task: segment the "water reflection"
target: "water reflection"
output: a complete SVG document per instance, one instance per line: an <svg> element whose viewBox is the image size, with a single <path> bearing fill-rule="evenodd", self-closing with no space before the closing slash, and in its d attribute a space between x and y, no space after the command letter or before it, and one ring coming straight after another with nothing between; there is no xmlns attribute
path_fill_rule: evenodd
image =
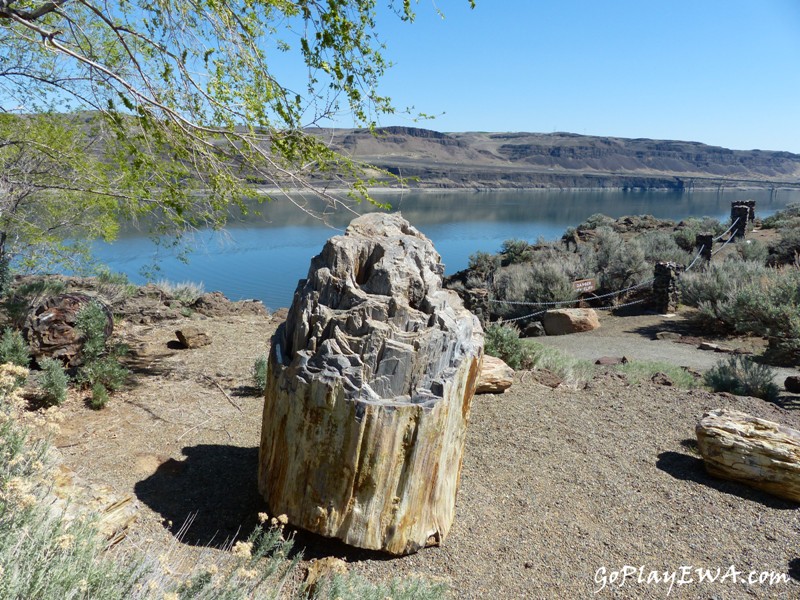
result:
<svg viewBox="0 0 800 600"><path fill-rule="evenodd" d="M657 217L678 220L692 216L709 216L727 220L732 200L756 199L758 216L766 216L793 202L800 202L800 190L768 190L680 193L664 191L649 192L536 190L532 191L459 192L411 192L381 195L378 199L389 203L415 226L432 239L443 259L448 274L465 268L470 255L477 251L496 252L504 240L514 237L534 242L539 236L549 239L558 238L565 229L598 212L613 216L651 214ZM326 225L312 218L287 201L277 200L259 207L260 214L232 222L226 233L202 232L196 236L197 249L187 265L168 253L159 257L162 277L175 281L189 280L203 282L207 290L220 290L233 299L258 298L271 308L289 305L298 280L306 275L310 258L319 252L326 239L344 229L353 215L344 210L329 216ZM141 268L153 261L159 251L145 235L127 231L115 244L101 244L97 246L98 256L114 270L126 273L135 282L142 283ZM360 213L378 209L367 204L356 207Z"/></svg>

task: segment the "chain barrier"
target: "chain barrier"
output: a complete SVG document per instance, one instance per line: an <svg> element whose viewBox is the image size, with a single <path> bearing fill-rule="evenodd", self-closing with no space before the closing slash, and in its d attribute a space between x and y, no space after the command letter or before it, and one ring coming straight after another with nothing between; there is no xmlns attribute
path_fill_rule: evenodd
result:
<svg viewBox="0 0 800 600"><path fill-rule="evenodd" d="M740 219L738 216L736 219L727 230L715 238L713 238L713 241L718 241L733 229L739 221Z"/></svg>
<svg viewBox="0 0 800 600"><path fill-rule="evenodd" d="M690 264L685 270L685 272L687 272L691 270L700 258L705 248L705 245L701 245L697 255L694 258Z"/></svg>
<svg viewBox="0 0 800 600"><path fill-rule="evenodd" d="M488 303L517 306L550 307L567 305L598 300L620 295L626 292L642 288L651 285L656 279L652 278L645 281L620 290L588 298L582 298L564 301L540 302L513 301L488 298ZM614 310L642 303L651 299L649 297L622 304L600 307L593 307L597 310ZM544 314L548 309L544 309L530 314L509 319L501 319L505 323L511 323L528 319ZM706 245L701 245L698 252L684 272L690 271L701 257ZM718 241L732 230L741 219L737 218L728 229L712 241ZM730 237L722 246L712 253L712 257L719 252L735 238Z"/></svg>
<svg viewBox="0 0 800 600"><path fill-rule="evenodd" d="M716 255L718 253L726 247L734 238L730 237L722 246L715 251L712 252L712 256Z"/></svg>
<svg viewBox="0 0 800 600"><path fill-rule="evenodd" d="M632 290L641 288L650 285L654 282L655 277L645 281L620 290L589 298L580 298L566 301L538 302L512 301L488 298L489 303L525 306L558 306L598 300L618 295Z"/></svg>

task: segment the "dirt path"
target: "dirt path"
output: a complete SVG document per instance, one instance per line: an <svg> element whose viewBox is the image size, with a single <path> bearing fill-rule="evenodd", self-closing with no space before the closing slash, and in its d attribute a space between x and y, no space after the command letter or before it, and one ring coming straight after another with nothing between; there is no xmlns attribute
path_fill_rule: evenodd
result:
<svg viewBox="0 0 800 600"><path fill-rule="evenodd" d="M694 449L694 425L705 410L727 406L800 428L800 414L756 399L680 390L649 384L633 387L613 373L604 373L582 390L546 388L522 376L507 394L474 398L455 523L444 546L393 560L300 531L296 543L309 558L331 555L345 558L355 570L374 580L417 575L445 578L457 598L666 598L669 583L610 585L596 594L606 575L629 565L671 574L683 567L749 571L771 571L796 578L776 585L723 582L673 586L669 598L800 598L799 514L796 506L736 484L718 481L706 476ZM139 518L126 542L157 557L170 547L190 562L212 558L225 538L245 535L265 508L255 488L262 401L249 389L252 360L265 351L275 324L260 316L192 320L212 337L212 345L192 351L170 348L175 329L189 321L127 328L126 336L137 350L135 385L114 397L106 410L90 411L81 397L74 396L60 409L67 418L57 444L67 464L91 481L110 484L118 493L133 495L139 506ZM588 339L607 339L602 354L616 354L610 321ZM190 519L179 542L176 532Z"/></svg>

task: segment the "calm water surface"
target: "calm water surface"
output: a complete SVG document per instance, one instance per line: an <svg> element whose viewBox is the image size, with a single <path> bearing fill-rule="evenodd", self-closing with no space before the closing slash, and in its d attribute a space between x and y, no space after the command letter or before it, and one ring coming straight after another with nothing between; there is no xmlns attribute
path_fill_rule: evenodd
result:
<svg viewBox="0 0 800 600"><path fill-rule="evenodd" d="M764 218L792 202L800 202L800 190L699 192L686 193L662 192L582 191L529 191L465 192L387 194L380 196L432 240L441 255L448 274L466 268L470 255L477 251L497 252L505 239L518 238L533 242L540 236L550 240L559 238L567 227L575 226L595 212L613 217L648 214L677 221L690 216L709 216L728 221L732 200L755 199L757 216ZM175 281L201 281L207 291L220 290L232 299L257 298L271 308L289 305L298 280L306 276L310 259L319 252L327 238L340 233L353 215L344 212L333 217L327 226L306 216L287 202L275 201L261 210L263 214L243 222L232 223L226 232L201 232L194 238L196 248L187 265L168 252L155 246L147 237L133 232L125 234L112 244L97 244L97 256L113 270L125 273L136 283L144 283L143 269L157 260L160 266L158 277ZM361 207L364 213L372 207Z"/></svg>

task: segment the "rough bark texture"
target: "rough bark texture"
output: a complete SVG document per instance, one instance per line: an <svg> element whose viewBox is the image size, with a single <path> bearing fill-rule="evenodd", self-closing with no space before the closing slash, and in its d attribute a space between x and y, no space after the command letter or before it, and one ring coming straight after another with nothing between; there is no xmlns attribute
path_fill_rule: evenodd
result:
<svg viewBox="0 0 800 600"><path fill-rule="evenodd" d="M464 308L456 293L441 288L443 267L431 242L398 215L371 214L354 219L344 236L333 237L311 264L308 278L300 282L286 322L276 332L271 346L259 462L259 487L273 513L286 513L292 524L357 546L401 555L413 552L424 546L442 543L452 523L470 404L481 367L483 336L478 320Z"/></svg>
<svg viewBox="0 0 800 600"><path fill-rule="evenodd" d="M106 317L105 337L109 338L113 331L113 315L109 307L95 297L78 293L66 293L46 299L29 313L24 324L23 333L35 358L48 357L61 360L68 366L74 366L80 363L80 353L84 343L84 338L76 327L78 312L92 302L98 303L104 310Z"/></svg>
<svg viewBox="0 0 800 600"><path fill-rule="evenodd" d="M800 502L800 431L766 420L733 410L714 410L704 414L696 429L698 444L708 473L714 476L738 481L793 501Z"/></svg>

